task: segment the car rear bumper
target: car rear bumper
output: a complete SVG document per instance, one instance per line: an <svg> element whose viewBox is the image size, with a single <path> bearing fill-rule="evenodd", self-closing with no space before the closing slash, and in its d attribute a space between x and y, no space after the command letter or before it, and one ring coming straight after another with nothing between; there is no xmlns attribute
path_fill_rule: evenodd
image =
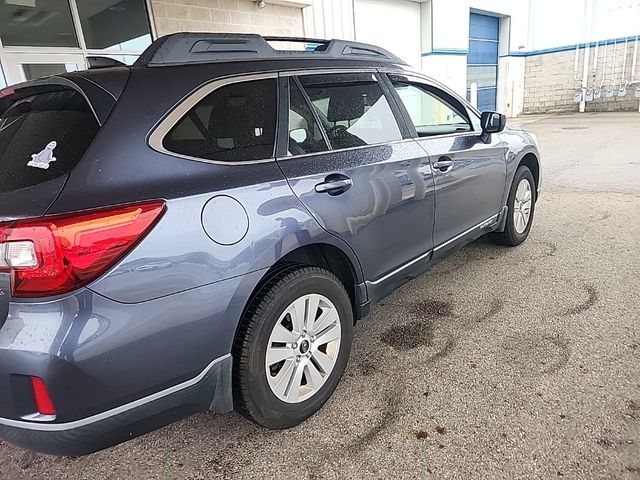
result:
<svg viewBox="0 0 640 480"><path fill-rule="evenodd" d="M40 301L15 299L10 302L6 321L0 323L0 438L28 449L52 454L81 455L112 445L198 411L228 412L233 408L231 381L231 350L238 321L247 298L262 274L257 272L157 299L134 304L125 304L111 300L88 289L82 289L67 297ZM38 377L44 383L55 408L55 415L40 415L32 385L32 377Z"/></svg>
<svg viewBox="0 0 640 480"><path fill-rule="evenodd" d="M29 421L0 418L0 437L11 443L27 449L55 455L78 456L94 452L117 444L189 415L205 410L220 411L228 411L232 408L231 399L231 382L232 360L230 355L226 355L213 361L196 377L145 397L92 416L64 423L40 423Z"/></svg>

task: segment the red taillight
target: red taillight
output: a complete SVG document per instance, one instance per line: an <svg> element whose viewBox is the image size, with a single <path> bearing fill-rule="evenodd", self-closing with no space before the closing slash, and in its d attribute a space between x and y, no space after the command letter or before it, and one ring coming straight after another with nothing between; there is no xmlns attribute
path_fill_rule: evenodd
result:
<svg viewBox="0 0 640 480"><path fill-rule="evenodd" d="M46 386L46 385L42 379L38 377L31 377L30 376L34 399L38 413L42 415L55 416L56 414L56 410L53 402Z"/></svg>
<svg viewBox="0 0 640 480"><path fill-rule="evenodd" d="M107 271L133 247L155 223L164 211L164 201L155 201L148 203L122 206L110 209L24 221L18 221L0 225L0 269L9 269L12 274L12 294L17 297L39 297L67 293L91 282Z"/></svg>

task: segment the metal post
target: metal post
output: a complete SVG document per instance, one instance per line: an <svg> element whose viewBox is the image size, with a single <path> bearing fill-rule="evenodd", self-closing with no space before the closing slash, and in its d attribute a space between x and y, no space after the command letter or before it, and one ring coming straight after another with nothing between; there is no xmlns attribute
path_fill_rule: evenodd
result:
<svg viewBox="0 0 640 480"><path fill-rule="evenodd" d="M470 102L476 109L477 107L478 86L477 82L472 82L470 85Z"/></svg>

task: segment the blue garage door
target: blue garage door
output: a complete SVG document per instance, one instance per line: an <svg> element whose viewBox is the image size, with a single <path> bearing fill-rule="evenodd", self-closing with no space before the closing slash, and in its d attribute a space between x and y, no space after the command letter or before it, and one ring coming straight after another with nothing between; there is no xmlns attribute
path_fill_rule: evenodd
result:
<svg viewBox="0 0 640 480"><path fill-rule="evenodd" d="M469 47L467 59L467 96L470 100L470 84L475 81L478 85L478 110L483 111L496 109L498 54L499 19L495 17L471 13L470 18Z"/></svg>

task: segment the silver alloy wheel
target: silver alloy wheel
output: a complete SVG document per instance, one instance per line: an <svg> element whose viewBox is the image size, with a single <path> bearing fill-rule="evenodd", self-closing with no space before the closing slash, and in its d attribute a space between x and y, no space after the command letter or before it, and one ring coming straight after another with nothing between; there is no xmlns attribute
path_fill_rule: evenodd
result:
<svg viewBox="0 0 640 480"><path fill-rule="evenodd" d="M530 219L532 200L532 192L531 185L528 179L524 178L519 183L515 193L513 217L514 221L514 228L518 234L522 234L526 229Z"/></svg>
<svg viewBox="0 0 640 480"><path fill-rule="evenodd" d="M306 400L319 391L326 381L335 365L340 350L341 332L341 325L338 311L330 300L320 294L309 294L301 297L290 304L280 316L271 333L266 353L265 366L268 383L273 393L281 400L288 403L298 403Z"/></svg>

